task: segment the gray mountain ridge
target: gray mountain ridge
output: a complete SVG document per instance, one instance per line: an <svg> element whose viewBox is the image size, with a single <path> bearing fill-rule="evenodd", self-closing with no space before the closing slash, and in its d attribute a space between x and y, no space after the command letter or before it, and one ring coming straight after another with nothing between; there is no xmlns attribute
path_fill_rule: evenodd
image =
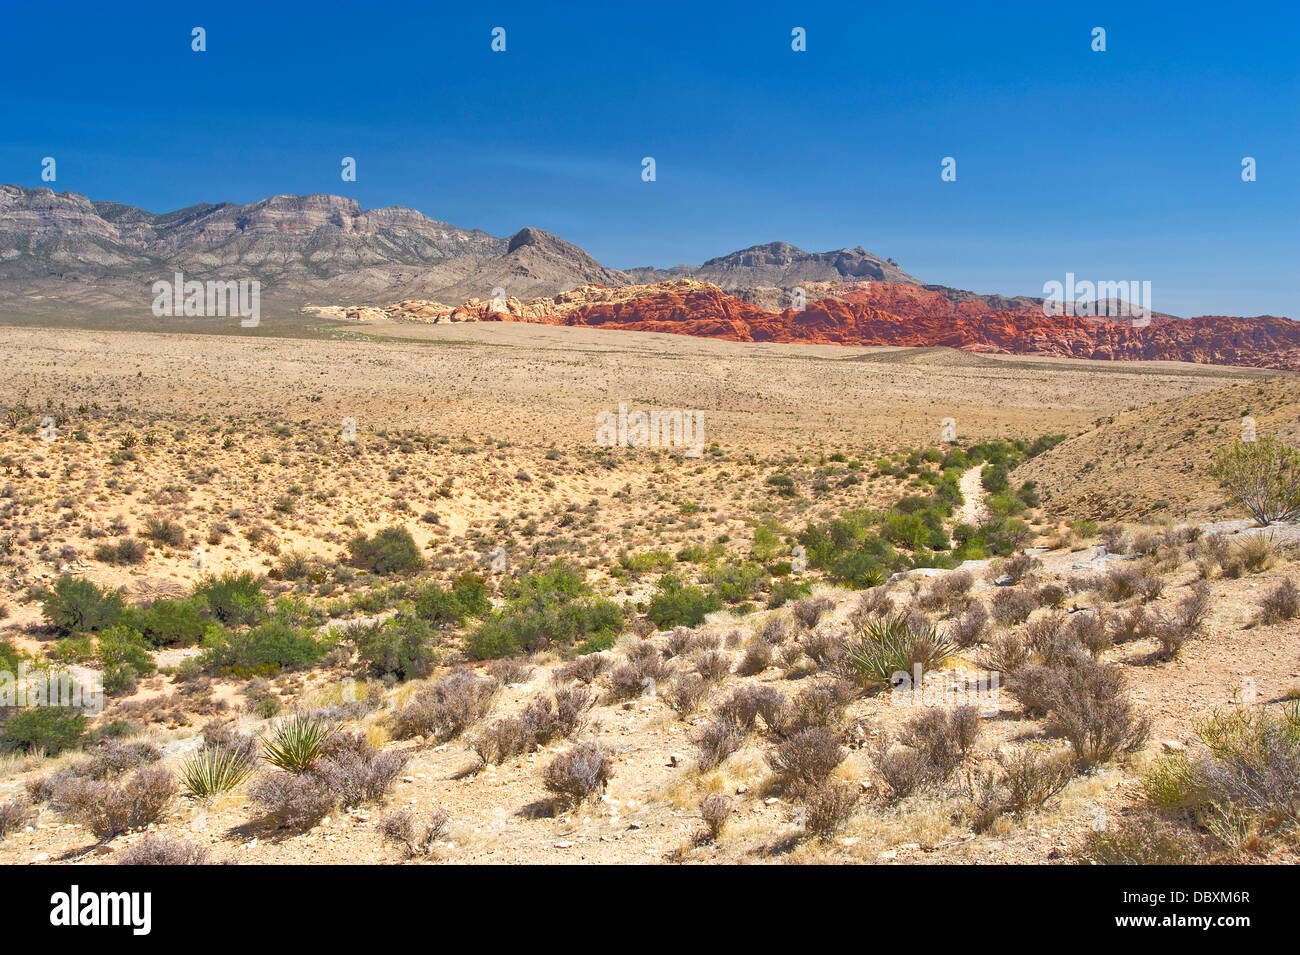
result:
<svg viewBox="0 0 1300 955"><path fill-rule="evenodd" d="M354 199L331 195L275 196L251 203L201 203L165 213L153 213L119 202L95 201L76 193L0 185L0 309L74 307L92 310L147 309L151 284L181 271L191 280L257 279L263 286L263 300L287 307L305 303L378 304L416 297L457 304L471 297L488 298L497 287L522 300L551 295L584 284L618 286L690 278L737 292L754 286L786 288L804 282L872 279L920 284L893 263L858 248L811 254L782 241L755 246L691 266L610 270L580 248L542 229L527 227L506 238L463 229L398 205L365 211Z"/></svg>

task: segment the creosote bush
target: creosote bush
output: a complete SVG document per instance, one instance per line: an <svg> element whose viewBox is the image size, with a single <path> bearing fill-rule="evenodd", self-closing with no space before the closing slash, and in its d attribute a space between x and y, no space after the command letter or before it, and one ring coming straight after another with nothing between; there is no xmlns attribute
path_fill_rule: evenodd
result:
<svg viewBox="0 0 1300 955"><path fill-rule="evenodd" d="M364 534L357 534L348 542L349 560L352 566L381 575L413 574L423 566L423 559L409 531L405 527L395 526L380 530L372 538Z"/></svg>
<svg viewBox="0 0 1300 955"><path fill-rule="evenodd" d="M1281 442L1271 435L1260 435L1257 440L1249 442L1238 441L1218 451L1211 472L1235 501L1261 526L1275 522L1293 520L1300 516L1300 451Z"/></svg>

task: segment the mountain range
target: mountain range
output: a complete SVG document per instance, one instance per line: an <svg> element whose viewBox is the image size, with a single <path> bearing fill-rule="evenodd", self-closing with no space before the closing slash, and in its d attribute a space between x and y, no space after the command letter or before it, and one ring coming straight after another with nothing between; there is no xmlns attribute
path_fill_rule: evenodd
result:
<svg viewBox="0 0 1300 955"><path fill-rule="evenodd" d="M149 315L152 284L182 271L187 279L260 281L264 309L297 311L305 306L327 315L358 320L381 317L418 321L513 320L667 332L751 341L947 346L966 350L1113 359L1163 359L1300 370L1300 323L1271 316L1177 318L1156 312L1146 328L1112 317L1119 302L1105 302L1099 318L1044 315L1041 298L986 295L926 283L860 247L811 254L782 241L759 245L693 265L610 269L572 243L540 229L527 227L506 238L450 225L399 205L366 211L353 199L331 195L277 196L247 204L205 203L162 214L66 192L4 185L0 187L0 318L68 312Z"/></svg>

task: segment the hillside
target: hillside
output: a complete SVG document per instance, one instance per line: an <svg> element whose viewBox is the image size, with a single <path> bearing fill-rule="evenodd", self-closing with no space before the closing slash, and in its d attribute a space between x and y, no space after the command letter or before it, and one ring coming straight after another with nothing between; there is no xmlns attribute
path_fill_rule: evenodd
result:
<svg viewBox="0 0 1300 955"><path fill-rule="evenodd" d="M1176 398L1101 418L1095 427L1021 466L1016 473L1017 479L1038 481L1046 509L1062 517L1113 520L1151 519L1162 514L1179 519L1190 516L1224 519L1241 517L1208 472L1216 449L1240 436L1242 417L1254 417L1257 435L1273 434L1294 445L1300 438L1300 388L1292 377L1233 385L1203 394Z"/></svg>

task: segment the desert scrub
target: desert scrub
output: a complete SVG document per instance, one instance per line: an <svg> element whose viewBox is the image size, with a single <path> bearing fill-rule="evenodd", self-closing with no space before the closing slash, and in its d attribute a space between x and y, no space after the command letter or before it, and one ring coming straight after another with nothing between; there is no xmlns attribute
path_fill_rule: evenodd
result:
<svg viewBox="0 0 1300 955"><path fill-rule="evenodd" d="M176 781L171 772L161 767L145 765L124 782L96 781L78 777L67 780L58 789L55 795L56 802L103 841L120 833L144 827L160 819L175 793Z"/></svg>
<svg viewBox="0 0 1300 955"><path fill-rule="evenodd" d="M825 783L844 757L837 734L825 726L812 726L793 733L768 753L768 762L788 791L797 794L806 793Z"/></svg>
<svg viewBox="0 0 1300 955"><path fill-rule="evenodd" d="M251 775L255 767L255 760L249 751L222 747L206 747L182 763L181 774L182 783L190 794L200 798L204 798L232 790Z"/></svg>
<svg viewBox="0 0 1300 955"><path fill-rule="evenodd" d="M114 543L103 543L96 546L93 552L93 558L97 561L111 565L134 565L143 562L147 553L147 547L143 542L133 538L126 538Z"/></svg>
<svg viewBox="0 0 1300 955"><path fill-rule="evenodd" d="M378 751L360 732L343 731L331 734L321 743L317 754L306 767L298 771L276 769L258 778L249 789L249 796L262 812L266 821L284 828L300 828L316 822L337 806L356 807L382 799L392 787L407 762L407 754Z"/></svg>
<svg viewBox="0 0 1300 955"><path fill-rule="evenodd" d="M1123 820L1115 829L1090 832L1076 854L1079 861L1108 865L1189 865L1205 862L1205 853L1196 837L1185 829L1148 815Z"/></svg>
<svg viewBox="0 0 1300 955"><path fill-rule="evenodd" d="M1300 589L1289 579L1285 579L1264 594L1258 605L1258 619L1260 624L1269 625L1293 619L1300 615Z"/></svg>
<svg viewBox="0 0 1300 955"><path fill-rule="evenodd" d="M249 572L231 573L205 578L196 583L193 593L205 606L207 613L223 624L234 626L252 624L266 616L267 597L256 576Z"/></svg>
<svg viewBox="0 0 1300 955"><path fill-rule="evenodd" d="M118 857L116 864L130 866L151 865L170 866L213 865L210 852L207 848L197 843L171 839L147 833L141 841L123 851Z"/></svg>
<svg viewBox="0 0 1300 955"><path fill-rule="evenodd" d="M33 821L35 817L35 812L28 802L21 797L17 797L0 804L0 842L11 832L23 828Z"/></svg>
<svg viewBox="0 0 1300 955"><path fill-rule="evenodd" d="M91 581L71 576L63 576L47 591L40 594L43 615L48 625L57 633L64 634L93 632L113 626L121 619L125 606L121 592L102 589Z"/></svg>
<svg viewBox="0 0 1300 955"><path fill-rule="evenodd" d="M953 647L933 626L920 617L900 612L887 617L871 617L859 625L854 635L844 642L844 654L840 662L842 672L864 686L882 686L892 681L897 673L910 674L918 664L924 672L937 668L952 653Z"/></svg>
<svg viewBox="0 0 1300 955"><path fill-rule="evenodd" d="M474 740L473 749L485 765L496 765L511 757L525 753L558 739L568 738L580 727L586 712L595 701L595 693L584 687L560 688L552 697L540 695L530 701L519 716L507 717L483 729Z"/></svg>
<svg viewBox="0 0 1300 955"><path fill-rule="evenodd" d="M1146 741L1150 727L1149 721L1138 713L1125 689L1122 672L1117 668L1083 658L1069 664L1045 668L1042 691L1046 712L1046 728L1051 733L1065 738L1073 748L1076 759L1081 767L1089 768L1108 761L1118 755L1135 750Z"/></svg>
<svg viewBox="0 0 1300 955"><path fill-rule="evenodd" d="M665 574L658 581L658 591L648 604L647 617L660 629L682 626L695 627L703 623L706 615L722 608L722 598L715 593L710 594L698 587L686 585L677 575Z"/></svg>
<svg viewBox="0 0 1300 955"><path fill-rule="evenodd" d="M282 620L274 619L250 630L210 633L204 642L205 649L200 658L205 669L225 675L245 677L274 675L284 669L305 666L318 662L330 649L331 643Z"/></svg>
<svg viewBox="0 0 1300 955"><path fill-rule="evenodd" d="M413 574L423 566L423 559L410 533L404 527L396 526L380 530L372 537L358 533L348 542L349 562L352 566L383 576L395 574Z"/></svg>
<svg viewBox="0 0 1300 955"><path fill-rule="evenodd" d="M847 781L829 780L812 788L803 799L802 813L803 829L806 834L820 842L827 843L848 824L857 810L861 795L859 787Z"/></svg>
<svg viewBox="0 0 1300 955"><path fill-rule="evenodd" d="M183 528L175 522L165 518L155 516L145 517L145 527L141 535L161 546L179 547L185 543L185 533Z"/></svg>
<svg viewBox="0 0 1300 955"><path fill-rule="evenodd" d="M379 822L378 831L385 840L401 847L409 858L426 857L432 854L436 843L445 838L450 820L449 815L445 809L440 807L428 816L422 817L408 811L399 811L384 816Z"/></svg>
<svg viewBox="0 0 1300 955"><path fill-rule="evenodd" d="M543 780L546 789L563 805L577 805L603 791L612 775L612 761L608 752L603 745L593 742L580 742L555 757L544 769Z"/></svg>
<svg viewBox="0 0 1300 955"><path fill-rule="evenodd" d="M972 830L978 833L987 831L997 819L1008 814L1017 814L1040 808L1065 788L1074 776L1074 764L1068 753L1054 752L1042 746L1031 745L1011 754L998 750L993 754L997 769L982 768L967 774L962 792L969 802L968 814Z"/></svg>
<svg viewBox="0 0 1300 955"><path fill-rule="evenodd" d="M498 680L481 678L470 669L458 669L418 691L408 703L395 711L392 718L394 738L401 739L423 736L438 742L444 742L458 736L479 719L488 714L501 688Z"/></svg>
<svg viewBox="0 0 1300 955"><path fill-rule="evenodd" d="M300 773L310 768L321 755L325 744L332 734L331 728L321 721L302 714L296 714L277 725L263 740L262 758L276 767L294 773Z"/></svg>
<svg viewBox="0 0 1300 955"><path fill-rule="evenodd" d="M372 676L387 677L400 681L425 678L429 675L437 658L434 647L435 635L433 628L424 618L399 615L386 620L368 624L356 624L344 629L344 638L355 644L359 656Z"/></svg>
<svg viewBox="0 0 1300 955"><path fill-rule="evenodd" d="M963 761L978 739L981 729L978 707L966 705L952 708L927 708L904 724L899 735L900 742L923 753L929 762L943 778L949 776Z"/></svg>
<svg viewBox="0 0 1300 955"><path fill-rule="evenodd" d="M697 750L697 768L701 771L709 771L717 767L744 744L747 735L745 729L728 719L714 719L702 725L693 736L692 741Z"/></svg>
<svg viewBox="0 0 1300 955"><path fill-rule="evenodd" d="M1204 793L1207 806L1220 806L1219 817L1234 816L1238 825L1267 835L1295 827L1300 820L1300 702L1292 701L1273 712L1261 707L1214 712L1199 728L1198 735L1207 752L1195 764L1195 786Z"/></svg>

